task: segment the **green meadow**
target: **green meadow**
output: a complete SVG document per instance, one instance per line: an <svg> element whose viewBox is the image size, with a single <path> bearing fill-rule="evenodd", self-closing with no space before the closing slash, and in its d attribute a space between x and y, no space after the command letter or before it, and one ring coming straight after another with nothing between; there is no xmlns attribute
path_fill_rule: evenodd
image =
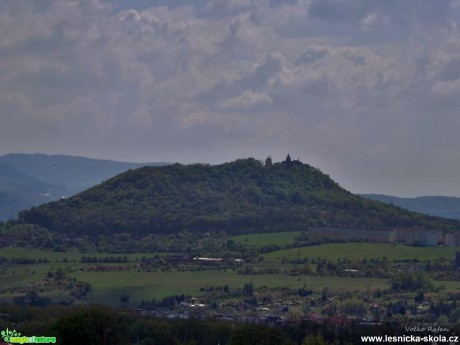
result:
<svg viewBox="0 0 460 345"><path fill-rule="evenodd" d="M413 247L400 244L372 243L334 243L315 246L303 247L280 250L264 254L263 257L268 262L276 262L285 259L298 259L318 257L330 260L336 260L342 258L347 258L351 260L362 259L380 258L385 257L390 261L416 259L421 261L437 259L442 257L451 259L455 257L455 253L460 250L460 247L447 247L443 246L431 247Z"/></svg>
<svg viewBox="0 0 460 345"><path fill-rule="evenodd" d="M108 256L125 256L125 254L93 253L82 254L77 251L62 253L26 248L0 248L0 257L48 259L49 263L33 264L8 264L0 265L1 288L25 287L44 278L49 271L62 267L75 279L89 283L93 288L93 294L83 299L80 303L105 303L115 305L120 303L120 296L127 293L130 297L129 305L136 306L143 299L161 298L175 294L198 296L205 294L203 290L227 285L231 289L240 289L247 283L252 283L256 287L288 287L292 289L303 287L319 291L327 286L331 290L352 291L370 289L385 289L389 287L387 279L365 278L352 278L317 276L289 275L292 264L281 263L286 260L319 257L331 260L346 258L352 260L378 258L386 257L388 261L416 259L422 261L444 257L452 259L460 248L450 247L412 247L401 245L370 243L335 243L314 246L279 250L263 254L263 260L254 264L255 266L276 267L281 270L279 274L266 274L244 275L230 269L224 270L176 271L166 272L155 270L148 272L135 269L110 272L92 272L84 269L87 264L79 263L82 255L102 258ZM237 236L233 239L250 245L291 244L299 232L266 234L266 238L261 234ZM126 254L128 258L128 264L112 264L118 266L131 265L137 260L143 257L152 257L157 253ZM460 281L447 281L445 282L434 282L436 287L443 286L448 290L460 291ZM64 299L68 291L40 291L45 296ZM19 293L0 293L0 301L10 300ZM111 264L101 264L107 266Z"/></svg>
<svg viewBox="0 0 460 345"><path fill-rule="evenodd" d="M165 255L162 253L132 253L128 254L110 253L99 253L95 252L89 253L82 253L75 249L67 252L56 252L48 250L48 251L35 248L14 247L0 248L0 257L13 258L43 259L46 258L52 262L61 262L65 259L69 262L79 262L82 256L101 258L107 257L122 257L126 256L131 262L144 257L151 257L157 255Z"/></svg>
<svg viewBox="0 0 460 345"><path fill-rule="evenodd" d="M389 288L387 279L365 278L352 278L313 276L270 275L266 274L256 275L239 275L229 270L227 272L214 270L208 271L186 272L162 272L158 271L146 272L131 271L111 272L72 272L71 276L90 283L94 290L92 295L81 301L85 303L104 303L114 305L118 304L121 294L128 294L130 298L130 304L134 306L138 305L142 299L157 299L176 294L183 294L197 297L203 294L203 289L208 289L212 287L222 287L226 285L231 289L241 289L245 283L252 283L256 288L260 287L297 289L302 287L318 291L326 287L332 292L381 289ZM444 286L448 290L460 291L460 282L435 282L436 287ZM33 280L8 276L9 283L22 284ZM51 291L43 294L43 296L54 297L65 297L65 291ZM18 294L0 294L0 300L11 298Z"/></svg>
<svg viewBox="0 0 460 345"><path fill-rule="evenodd" d="M263 254L265 261L269 262L278 261L284 258L305 258L320 257L325 259L334 260L341 258L347 258L351 260L362 259L380 258L385 257L390 261L415 259L420 260L430 260L443 257L448 258L454 258L456 251L460 251L460 247L448 247L444 246L430 247L413 247L400 244L370 243L362 242L364 243L335 243L279 250ZM9 247L0 249L0 257L13 258L47 259L53 263L61 263L65 259L69 262L79 263L82 256L87 256L99 258L110 257L127 257L129 262L133 262L144 257L151 257L157 255L164 255L164 253L135 253L127 254L105 253L81 253L76 250L65 253L41 250L35 248ZM235 236L231 238L237 242L258 248L270 245L275 245L284 246L293 244L296 237L300 236L300 232L287 232L252 234Z"/></svg>
<svg viewBox="0 0 460 345"><path fill-rule="evenodd" d="M95 302L118 303L120 294L130 294L133 303L142 299L161 298L175 294L181 294L199 296L204 293L200 290L227 285L231 289L241 289L245 283L252 283L255 288L262 287L274 288L279 287L297 288L304 287L316 290L326 287L340 286L345 290L352 290L383 288L387 288L387 281L382 279L361 279L330 277L315 277L280 275L239 275L230 271L164 272L153 271L149 272L130 272L105 273L97 272L81 272L73 274L77 279L90 282L94 289L94 293L89 299Z"/></svg>

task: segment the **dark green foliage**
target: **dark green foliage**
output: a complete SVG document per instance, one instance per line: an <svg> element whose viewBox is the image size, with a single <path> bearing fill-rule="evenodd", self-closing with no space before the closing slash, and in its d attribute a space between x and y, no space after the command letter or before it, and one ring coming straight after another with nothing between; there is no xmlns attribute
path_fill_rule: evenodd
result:
<svg viewBox="0 0 460 345"><path fill-rule="evenodd" d="M52 303L51 299L43 297L40 297L37 292L33 291L28 291L25 295L19 296L13 298L13 304L23 307L26 306L36 306L45 307L51 304Z"/></svg>
<svg viewBox="0 0 460 345"><path fill-rule="evenodd" d="M212 322L205 322L195 319L189 319L174 323L171 328L171 333L175 339L181 340L176 342L176 344L195 344L204 345L227 344L232 332L232 328L230 325L222 323L221 324Z"/></svg>
<svg viewBox="0 0 460 345"><path fill-rule="evenodd" d="M315 334L317 335L312 335L306 336L303 342L302 341L302 345L328 345L328 344L320 334Z"/></svg>
<svg viewBox="0 0 460 345"><path fill-rule="evenodd" d="M392 290L403 291L414 291L419 290L426 291L432 288L432 284L430 279L425 273L421 272L402 272L394 275L390 280Z"/></svg>
<svg viewBox="0 0 460 345"><path fill-rule="evenodd" d="M252 297L254 293L253 283L246 283L243 288L243 296L248 297Z"/></svg>
<svg viewBox="0 0 460 345"><path fill-rule="evenodd" d="M125 254L125 256L117 256L115 257L111 256L107 256L102 258L86 256L83 255L80 260L81 263L126 263L128 262L128 258Z"/></svg>
<svg viewBox="0 0 460 345"><path fill-rule="evenodd" d="M85 344L95 344L99 345L108 344L160 344L164 345L187 344L213 345L217 344L250 345L286 345L295 344L281 328L277 328L253 324L245 325L232 325L228 323L194 319L180 320L163 320L145 316L138 316L133 314L123 313L100 306L95 306L87 308L74 308L69 310L68 315L60 316L53 326L53 333L62 345Z"/></svg>
<svg viewBox="0 0 460 345"><path fill-rule="evenodd" d="M210 319L161 319L149 314L140 315L125 309L119 310L101 306L77 307L65 307L53 305L46 308L36 307L20 307L16 305L6 306L0 305L3 329L15 329L25 335L42 335L56 337L58 344L67 345L141 344L182 345L186 344L213 345L299 345L303 344L328 345L338 345L361 344L361 335L407 335L406 325L411 327L411 323L401 325L400 321L383 322L377 326L363 324L361 321L352 322L344 327L336 327L326 323L314 323L306 321L284 326L247 323L233 323ZM459 314L453 303L440 302L436 304L430 303L430 311L436 320L440 314L450 313L451 317L457 319ZM389 313L403 314L409 306L405 300L395 302L388 310ZM459 334L459 324L452 325L452 334ZM418 336L434 334L430 331L416 332Z"/></svg>
<svg viewBox="0 0 460 345"><path fill-rule="evenodd" d="M245 325L241 326L238 326L233 333L229 344L232 345L284 345L295 344L293 341L286 339L281 330L277 328L271 328L266 326L256 325Z"/></svg>
<svg viewBox="0 0 460 345"><path fill-rule="evenodd" d="M60 155L28 154L9 154L0 157L0 219L6 220L16 218L19 211L54 200L58 200L62 196L67 197L114 176L131 168L136 168L148 165L157 165L165 163L128 163Z"/></svg>
<svg viewBox="0 0 460 345"><path fill-rule="evenodd" d="M72 195L129 169L133 169L148 165L162 165L166 163L133 163L94 159L83 157L63 155L29 154L8 154L0 157L0 173L3 169L3 167L16 170L14 176L18 176L17 172L21 173L30 178L50 186L58 187L67 191L66 195ZM61 194L56 196L59 198Z"/></svg>
<svg viewBox="0 0 460 345"><path fill-rule="evenodd" d="M424 301L424 293L423 291L419 291L415 297L414 299L415 301L416 302L420 304Z"/></svg>
<svg viewBox="0 0 460 345"><path fill-rule="evenodd" d="M300 288L299 287L298 292L299 296L304 297L306 297L312 294L313 292L314 291L310 289Z"/></svg>
<svg viewBox="0 0 460 345"><path fill-rule="evenodd" d="M99 306L80 310L75 312L68 316L62 317L58 320L55 326L56 331L61 344L66 345L79 345L83 344L94 345L98 345L129 344L128 339L128 335L124 328L126 323L123 316L107 308Z"/></svg>
<svg viewBox="0 0 460 345"><path fill-rule="evenodd" d="M154 297L152 300L144 300L143 298L139 307L145 310L150 310L148 311L159 309L157 308L164 309L168 309L172 310L178 305L186 300L186 298L191 298L191 296L186 296L182 294L180 295L174 295L165 297L162 299L157 301Z"/></svg>
<svg viewBox="0 0 460 345"><path fill-rule="evenodd" d="M357 196L343 189L328 176L308 165L299 163L290 165L279 163L267 166L251 158L214 166L198 164L192 165L174 165L159 167L146 167L126 172L71 198L43 205L21 213L20 217L22 221L38 224L58 232L71 232L83 234L110 234L124 232L136 237L148 233L174 233L182 230L207 232L224 231L233 234L255 232L306 230L308 225L335 225L365 227L447 227L457 225L454 221L448 222L437 218L424 216Z"/></svg>

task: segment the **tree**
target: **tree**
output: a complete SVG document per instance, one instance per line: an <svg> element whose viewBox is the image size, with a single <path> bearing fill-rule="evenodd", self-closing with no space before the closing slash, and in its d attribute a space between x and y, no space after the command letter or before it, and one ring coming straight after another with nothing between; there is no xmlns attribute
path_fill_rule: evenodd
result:
<svg viewBox="0 0 460 345"><path fill-rule="evenodd" d="M418 291L418 292L414 299L415 301L416 302L420 304L424 301L424 292L422 291Z"/></svg>
<svg viewBox="0 0 460 345"><path fill-rule="evenodd" d="M246 283L243 288L243 295L246 297L252 297L254 292L253 285L252 283Z"/></svg>
<svg viewBox="0 0 460 345"><path fill-rule="evenodd" d="M402 272L394 275L390 280L391 288L392 290L401 291L430 290L433 286L429 277L425 273L421 272L417 272L413 273L409 272Z"/></svg>
<svg viewBox="0 0 460 345"><path fill-rule="evenodd" d="M122 294L120 297L120 302L124 304L128 303L130 298L130 296L126 294Z"/></svg>
<svg viewBox="0 0 460 345"><path fill-rule="evenodd" d="M307 335L304 339L302 343L302 345L328 345L328 344L320 334L315 334L317 335Z"/></svg>
<svg viewBox="0 0 460 345"><path fill-rule="evenodd" d="M73 345L79 345L83 344L92 345L99 345L128 344L127 335L122 326L127 322L121 316L116 314L111 310L105 307L99 306L74 311L71 315L62 317L58 319L55 325L56 333L62 344Z"/></svg>
<svg viewBox="0 0 460 345"><path fill-rule="evenodd" d="M64 269L61 267L59 267L56 271L55 275L55 279L59 281L60 280L64 279L66 276Z"/></svg>
<svg viewBox="0 0 460 345"><path fill-rule="evenodd" d="M233 332L229 344L232 345L289 345L293 344L291 340L287 339L279 329L260 325L246 325L240 326Z"/></svg>
<svg viewBox="0 0 460 345"><path fill-rule="evenodd" d="M359 316L362 317L366 315L367 310L366 305L357 299L353 298L344 302L342 307L344 314L349 315Z"/></svg>

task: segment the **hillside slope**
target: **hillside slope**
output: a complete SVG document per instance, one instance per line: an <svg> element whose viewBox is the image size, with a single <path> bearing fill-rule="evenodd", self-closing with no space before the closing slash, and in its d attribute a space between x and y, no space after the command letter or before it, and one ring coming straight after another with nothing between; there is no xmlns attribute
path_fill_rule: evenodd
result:
<svg viewBox="0 0 460 345"><path fill-rule="evenodd" d="M193 165L183 165L177 164L159 167L146 167L128 171L68 199L46 204L21 213L20 218L26 222L35 223L55 231L80 233L97 235L103 233L128 232L134 235L149 233L169 233L182 230L199 231L225 231L232 233L303 230L309 225L330 225L386 227L394 226L419 227L456 227L460 222L443 220L418 214L357 196L343 189L328 176L308 165L279 163L267 166L251 158L213 166L197 164Z"/></svg>
<svg viewBox="0 0 460 345"><path fill-rule="evenodd" d="M134 169L144 166L153 166L167 164L165 163L134 163L95 159L84 157L61 155L33 154L8 154L0 157L0 163L14 168L41 182L67 189L70 195L77 193L102 182L107 179L130 169Z"/></svg>
<svg viewBox="0 0 460 345"><path fill-rule="evenodd" d="M436 196L424 196L412 198L404 198L378 194L362 194L363 197L383 202L388 204L392 204L416 212L423 213L429 215L452 219L456 219L460 220L460 198L456 197Z"/></svg>
<svg viewBox="0 0 460 345"><path fill-rule="evenodd" d="M68 191L63 188L47 184L37 180L12 167L0 163L0 219L11 219L15 217L19 211L40 204L52 201L58 199Z"/></svg>
<svg viewBox="0 0 460 345"><path fill-rule="evenodd" d="M122 172L147 165L161 165L165 163L131 163L92 159L88 158L60 155L32 154L9 154L0 157L0 221L15 218L19 211L64 197L68 197L82 191Z"/></svg>

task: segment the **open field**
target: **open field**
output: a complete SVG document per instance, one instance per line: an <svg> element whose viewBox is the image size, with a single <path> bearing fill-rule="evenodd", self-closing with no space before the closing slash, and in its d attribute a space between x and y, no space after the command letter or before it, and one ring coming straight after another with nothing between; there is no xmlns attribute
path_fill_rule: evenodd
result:
<svg viewBox="0 0 460 345"><path fill-rule="evenodd" d="M182 272L118 272L114 273L86 272L72 274L78 279L90 282L95 290L91 299L100 302L117 302L121 294L126 293L130 294L132 298L140 300L142 298L160 298L175 294L182 294L196 296L201 295L200 289L227 285L232 289L241 289L245 283L251 283L256 287L285 287L294 288L307 287L313 289L321 289L327 286L339 286L346 290L351 290L371 288L387 288L386 280L378 279L362 279L327 277L317 277L274 275L238 275L232 272L214 271Z"/></svg>
<svg viewBox="0 0 460 345"><path fill-rule="evenodd" d="M413 247L400 244L370 243L333 243L323 245L295 248L276 251L264 254L265 261L270 262L275 262L279 261L283 258L288 259L298 259L318 257L330 260L335 260L341 258L348 258L349 260L379 258L386 257L389 261L414 259L421 260L430 260L444 257L452 260L455 256L456 251L460 250L460 247L447 247L443 246L431 247Z"/></svg>
<svg viewBox="0 0 460 345"><path fill-rule="evenodd" d="M94 290L91 296L83 300L83 302L96 303L118 304L120 296L125 293L131 296L130 302L133 306L138 305L142 298L147 299L154 298L158 299L175 294L181 294L199 296L204 293L199 289L228 285L232 289L241 289L245 283L251 283L256 287L287 287L294 289L302 287L315 290L320 290L327 286L331 291L351 291L373 289L385 289L389 287L387 279L363 278L353 278L279 275L239 275L229 270L227 272L214 270L208 271L186 272L161 272L157 271L147 272L130 271L112 272L72 272L71 276L90 283ZM9 273L6 277L1 277L11 286L33 281L34 277L17 276L13 277ZM443 286L448 290L460 291L460 282L434 282L436 287ZM64 292L46 292L43 296L64 296ZM4 300L16 296L12 294L1 294L0 299ZM37 274L34 279L41 278Z"/></svg>
<svg viewBox="0 0 460 345"><path fill-rule="evenodd" d="M227 286L231 289L240 289L247 283L252 283L256 287L287 287L294 289L302 287L315 290L320 290L326 287L332 290L353 291L371 289L387 289L389 285L387 279L365 278L348 278L319 276L289 275L284 271L289 272L293 264L282 263L283 260L319 257L331 260L342 258L355 259L365 259L386 257L390 261L411 259L426 260L444 257L452 259L459 247L410 247L406 246L374 243L336 243L316 246L289 249L263 254L264 260L255 264L259 266L276 267L283 273L273 274L241 275L230 269L224 270L180 271L164 272L155 269L150 272L142 271L132 268L128 271L104 272L96 272L83 270L87 264L79 263L82 255L103 258L107 256L126 256L122 254L98 253L83 254L76 251L62 253L26 248L0 248L0 257L15 258L47 258L50 262L37 264L8 264L0 265L1 288L23 287L43 279L47 273L61 267L69 272L70 276L90 284L94 290L93 294L82 300L83 303L90 302L106 303L114 305L119 304L120 296L124 294L130 295L130 306L137 306L141 299L161 298L175 294L198 296L203 294L203 289ZM126 254L129 263L113 264L117 266L132 265L142 257L153 257L155 253ZM460 291L460 281L434 281L436 287L443 286L448 290ZM62 290L39 293L44 296L55 297L59 300L69 294ZM279 234L265 234L268 238L258 243L271 244L281 241ZM0 301L11 300L18 293L0 293ZM283 233L285 243L299 235L295 233ZM261 234L249 235L248 242L256 241ZM106 266L111 264L100 264Z"/></svg>
<svg viewBox="0 0 460 345"><path fill-rule="evenodd" d="M333 243L322 245L285 249L263 254L265 261L278 261L282 258L305 258L320 257L325 259L334 260L341 258L347 258L351 260L367 258L366 259L387 257L388 261L413 259L422 260L430 260L443 257L448 258L454 258L456 251L460 251L460 247L448 247L444 246L430 247L413 247L400 244L372 243ZM151 257L157 255L166 255L163 253L139 253L125 254L103 253L81 253L76 250L63 253L59 252L47 251L33 248L13 247L9 247L0 249L0 257L14 258L47 259L52 262L62 263L65 257L68 262L80 262L81 256L87 256L101 258L109 256L116 257L127 257L129 262L133 262L144 257ZM292 244L300 232L287 232L283 233L275 233L240 235L232 237L233 240L253 246L260 247L273 244L277 244L281 246Z"/></svg>
<svg viewBox="0 0 460 345"><path fill-rule="evenodd" d="M133 253L129 254L107 253L99 253L95 252L89 253L82 253L75 249L67 252L56 252L49 250L48 251L35 248L14 247L0 248L0 257L13 258L18 258L41 259L47 258L50 262L62 262L65 258L69 262L79 262L82 256L101 258L108 257L122 257L126 256L130 262L134 262L136 259L140 259L143 257L151 257L157 255L164 255L164 253Z"/></svg>

